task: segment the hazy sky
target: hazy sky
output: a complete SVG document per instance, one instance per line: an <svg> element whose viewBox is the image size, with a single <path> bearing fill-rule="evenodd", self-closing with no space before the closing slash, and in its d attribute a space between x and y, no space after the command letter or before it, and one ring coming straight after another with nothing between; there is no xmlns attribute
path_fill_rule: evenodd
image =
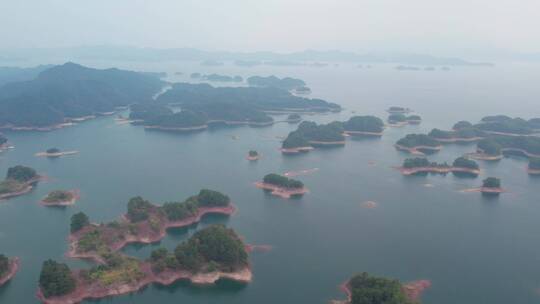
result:
<svg viewBox="0 0 540 304"><path fill-rule="evenodd" d="M193 47L212 50L254 51L258 50L291 51L309 49L339 49L353 51L380 50L432 53L462 53L467 50L498 49L525 52L540 52L540 0L292 0L69 0L0 0L0 47L49 47L110 44L165 48L172 47Z"/></svg>

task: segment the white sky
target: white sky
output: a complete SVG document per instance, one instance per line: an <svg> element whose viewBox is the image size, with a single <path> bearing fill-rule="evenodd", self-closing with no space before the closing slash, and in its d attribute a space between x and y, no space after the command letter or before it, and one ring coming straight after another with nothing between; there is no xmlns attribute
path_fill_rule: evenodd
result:
<svg viewBox="0 0 540 304"><path fill-rule="evenodd" d="M210 50L256 51L260 50L283 51L295 51L307 49L337 49L355 51L377 50L440 53L465 52L469 50L496 49L524 52L535 52L540 50L540 0L313 0L0 0L0 48L21 47L53 47L112 44L162 48L177 47L193 47Z"/></svg>

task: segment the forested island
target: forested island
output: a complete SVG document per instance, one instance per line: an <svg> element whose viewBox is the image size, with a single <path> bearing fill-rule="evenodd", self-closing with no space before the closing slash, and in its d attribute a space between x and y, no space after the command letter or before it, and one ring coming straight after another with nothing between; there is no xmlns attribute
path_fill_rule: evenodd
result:
<svg viewBox="0 0 540 304"><path fill-rule="evenodd" d="M529 174L534 175L540 175L540 158L531 158L529 161L528 167L527 170Z"/></svg>
<svg viewBox="0 0 540 304"><path fill-rule="evenodd" d="M0 183L0 200L9 198L25 194L32 190L36 183L40 180L41 176L38 175L34 169L24 166L19 165L12 167L8 168L5 180Z"/></svg>
<svg viewBox="0 0 540 304"><path fill-rule="evenodd" d="M373 116L354 116L347 121L343 123L344 134L345 133L349 135L372 136L382 136L384 129L384 122L380 118Z"/></svg>
<svg viewBox="0 0 540 304"><path fill-rule="evenodd" d="M306 88L306 84L303 80L287 77L281 79L277 77L272 75L267 77L256 76L248 77L247 82L250 86L261 87L272 87L281 89L289 91L292 90L296 90L300 89L302 91L306 90L301 88Z"/></svg>
<svg viewBox="0 0 540 304"><path fill-rule="evenodd" d="M426 280L415 281L405 284L400 283L398 280L381 277L376 277L365 272L354 276L340 287L347 294L347 300L343 301L332 301L333 304L418 304L423 291L431 286L431 282Z"/></svg>
<svg viewBox="0 0 540 304"><path fill-rule="evenodd" d="M421 155L434 153L442 149L442 147L437 140L428 135L422 134L409 134L397 141L395 145L396 149L408 152L412 154L417 154Z"/></svg>
<svg viewBox="0 0 540 304"><path fill-rule="evenodd" d="M105 256L102 264L88 269L72 270L65 264L50 260L44 261L39 279L39 287L37 295L42 302L49 304L71 304L78 303L86 299L97 299L129 293L137 291L150 284L157 283L164 285L169 285L181 279L190 281L197 284L212 284L221 279L228 279L244 283L250 282L252 278L246 247L241 238L233 230L220 225L212 225L196 232L187 240L178 245L173 252L169 252L164 248L154 250L148 259L143 261L117 253L111 253Z"/></svg>
<svg viewBox="0 0 540 304"><path fill-rule="evenodd" d="M532 135L536 133L540 132L540 118L534 118L527 120L520 118L512 118L508 116L502 115L497 115L493 116L487 116L483 118L479 123L475 125L476 128L490 134L500 135L515 136L525 136Z"/></svg>
<svg viewBox="0 0 540 304"><path fill-rule="evenodd" d="M450 165L447 163L441 163L431 162L425 158L410 158L405 160L402 167L398 168L403 175L414 175L431 173L442 174L452 173L457 176L478 176L480 173L479 165L474 161L463 157L459 157Z"/></svg>
<svg viewBox="0 0 540 304"><path fill-rule="evenodd" d="M127 205L127 213L119 220L110 223L97 225L91 224L85 214L77 214L72 217L71 234L69 238L70 242L70 249L67 255L70 257L91 259L98 262L104 262L110 254L116 252L130 243L152 243L161 240L166 234L167 228L188 226L200 221L203 216L210 213L217 214L231 215L235 212L235 208L230 202L230 197L214 190L202 189L198 195L192 196L182 202L167 202L160 206L155 205L140 197L131 198Z"/></svg>
<svg viewBox="0 0 540 304"><path fill-rule="evenodd" d="M63 156L71 155L79 153L79 151L71 150L73 151L62 151L58 148L57 148L53 147L55 148L50 148L43 152L39 152L34 155L40 157L57 158Z"/></svg>
<svg viewBox="0 0 540 304"><path fill-rule="evenodd" d="M254 183L257 187L271 192L271 194L284 198L298 197L308 192L308 190L301 181L296 180L282 175L271 173L264 176L263 181Z"/></svg>
<svg viewBox="0 0 540 304"><path fill-rule="evenodd" d="M407 116L401 113L394 113L390 115L389 116L387 120L390 126L399 127L404 126L410 124L416 125L421 123L422 119L419 115L413 115Z"/></svg>
<svg viewBox="0 0 540 304"><path fill-rule="evenodd" d="M482 131L472 127L461 127L457 129L454 126L454 129L450 131L444 131L436 128L431 130L428 134L429 136L442 143L462 143L473 142L481 140L487 135Z"/></svg>
<svg viewBox="0 0 540 304"><path fill-rule="evenodd" d="M540 137L524 136L511 136L493 135L485 139L481 140L477 144L476 153L469 154L469 157L486 160L497 160L502 159L503 154L513 154L523 156L530 158L540 158Z"/></svg>
<svg viewBox="0 0 540 304"><path fill-rule="evenodd" d="M334 122L327 124L321 124L319 125L314 122L308 121L303 121L295 131L289 133L289 134L282 144L282 153L297 153L311 150L316 146L339 146L345 144L345 138L343 134L343 124L339 122Z"/></svg>
<svg viewBox="0 0 540 304"><path fill-rule="evenodd" d="M484 178L480 191L482 194L491 195L498 195L504 191L501 187L501 181L499 178L493 177L489 177L485 179Z"/></svg>
<svg viewBox="0 0 540 304"><path fill-rule="evenodd" d="M76 201L80 198L80 194L78 190L68 190L70 191L62 190L55 190L48 193L46 197L42 199L41 203L46 206L67 206L74 205Z"/></svg>
<svg viewBox="0 0 540 304"><path fill-rule="evenodd" d="M0 152L1 152L6 149L8 148L8 140L6 136L5 138L5 135L1 133L0 134Z"/></svg>
<svg viewBox="0 0 540 304"><path fill-rule="evenodd" d="M67 126L73 121L79 121L101 115L111 114L119 107L126 106L132 103L151 101L153 95L161 90L163 83L159 78L153 76L140 73L115 69L98 70L71 63L52 67L43 71L34 79L26 81L9 83L0 88L0 128L18 130L32 130L47 131Z"/></svg>
<svg viewBox="0 0 540 304"><path fill-rule="evenodd" d="M397 106L392 106L387 109L387 111L388 113L393 114L406 114L412 112L412 110L408 108Z"/></svg>
<svg viewBox="0 0 540 304"><path fill-rule="evenodd" d="M250 161L255 161L259 159L260 157L260 156L258 152L254 150L250 150L247 155L246 159Z"/></svg>
<svg viewBox="0 0 540 304"><path fill-rule="evenodd" d="M0 287L6 283L14 277L18 271L19 267L19 258L15 257L13 258L9 258L3 254L0 254Z"/></svg>

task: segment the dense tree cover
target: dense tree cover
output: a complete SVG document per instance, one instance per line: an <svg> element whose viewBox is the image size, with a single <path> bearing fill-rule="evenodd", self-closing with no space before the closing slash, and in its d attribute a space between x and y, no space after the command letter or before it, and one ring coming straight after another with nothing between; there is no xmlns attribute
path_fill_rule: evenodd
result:
<svg viewBox="0 0 540 304"><path fill-rule="evenodd" d="M49 192L47 196L42 200L45 202L50 202L48 203L55 202L59 202L71 200L73 198L73 194L69 191L59 190L54 190L50 192Z"/></svg>
<svg viewBox="0 0 540 304"><path fill-rule="evenodd" d="M138 196L130 199L127 206L127 214L129 218L132 222L137 222L142 221L148 219L150 211L153 206L149 201L145 200L142 197Z"/></svg>
<svg viewBox="0 0 540 304"><path fill-rule="evenodd" d="M409 115L411 116L407 116L406 119L408 121L418 121L422 120L421 116L417 115Z"/></svg>
<svg viewBox="0 0 540 304"><path fill-rule="evenodd" d="M540 130L540 118L531 118L533 119L529 119L528 122L529 126L536 131Z"/></svg>
<svg viewBox="0 0 540 304"><path fill-rule="evenodd" d="M398 123L407 121L407 116L406 116L402 114L396 113L398 114L393 114L389 115L388 119L387 119L389 123Z"/></svg>
<svg viewBox="0 0 540 304"><path fill-rule="evenodd" d="M298 130L292 132L291 131L285 140L284 140L281 147L287 149L292 148L305 147L310 146L308 139L304 136L302 132Z"/></svg>
<svg viewBox="0 0 540 304"><path fill-rule="evenodd" d="M71 218L70 231L73 233L78 231L84 227L89 225L90 224L88 216L84 213L83 212L79 212L74 214Z"/></svg>
<svg viewBox="0 0 540 304"><path fill-rule="evenodd" d="M7 137L4 136L4 134L0 133L0 145L1 145L5 144L8 140Z"/></svg>
<svg viewBox="0 0 540 304"><path fill-rule="evenodd" d="M164 211L163 212L169 220L173 221L180 220L195 215L197 212L199 207L227 207L230 203L230 198L226 195L217 191L206 189L201 189L198 195L190 197L183 202L167 202L162 207L158 207L158 212Z"/></svg>
<svg viewBox="0 0 540 304"><path fill-rule="evenodd" d="M49 260L43 262L43 263L39 279L39 285L45 297L60 296L67 294L75 290L76 286L76 282L69 268L66 264L57 262L49 259Z"/></svg>
<svg viewBox="0 0 540 304"><path fill-rule="evenodd" d="M483 139L478 142L477 145L477 149L488 155L500 155L502 146L496 141L492 138L486 138L488 139Z"/></svg>
<svg viewBox="0 0 540 304"><path fill-rule="evenodd" d="M7 174L6 176L6 180L11 180L22 183L30 181L38 176L36 172L33 168L32 168L19 165L12 167L8 168Z"/></svg>
<svg viewBox="0 0 540 304"><path fill-rule="evenodd" d="M391 113L407 112L411 111L407 108L396 106L392 106L390 107L389 107L387 111Z"/></svg>
<svg viewBox="0 0 540 304"><path fill-rule="evenodd" d="M147 103L143 104L132 104L130 107L130 114L129 118L133 120L143 120L147 121L155 119L161 116L168 116L173 114L173 111L169 108L165 106L152 103Z"/></svg>
<svg viewBox="0 0 540 304"><path fill-rule="evenodd" d="M343 127L345 131L355 131L370 132L379 133L384 130L384 122L380 118L373 116L354 116L347 121L343 123Z"/></svg>
<svg viewBox="0 0 540 304"><path fill-rule="evenodd" d="M398 145L411 148L419 146L426 146L435 147L439 145L439 143L432 137L428 135L422 134L409 134L402 138L397 141Z"/></svg>
<svg viewBox="0 0 540 304"><path fill-rule="evenodd" d="M190 270L196 272L203 270L210 271L214 270L229 271L233 271L248 264L248 257L244 244L238 235L231 229L229 229L222 225L212 225L197 232L187 241L179 244L173 252L179 266ZM153 255L156 256L163 256L163 253ZM210 267L215 269L207 269Z"/></svg>
<svg viewBox="0 0 540 304"><path fill-rule="evenodd" d="M4 275L9 271L9 267L10 263L9 259L4 254L0 254L0 278Z"/></svg>
<svg viewBox="0 0 540 304"><path fill-rule="evenodd" d="M494 142L495 142L503 148L508 148L521 149L526 151L529 153L536 154L540 155L540 137L524 136L493 136L492 138Z"/></svg>
<svg viewBox="0 0 540 304"><path fill-rule="evenodd" d="M477 162L473 160L468 159L464 157L460 157L456 159L455 159L453 163L453 167L464 168L476 170L480 169L479 168L479 166Z"/></svg>
<svg viewBox="0 0 540 304"><path fill-rule="evenodd" d="M256 157L258 156L258 152L254 150L250 150L248 153L249 156L252 157Z"/></svg>
<svg viewBox="0 0 540 304"><path fill-rule="evenodd" d="M140 262L136 259L119 253L108 253L104 256L105 264L96 266L88 270L81 271L81 277L89 282L97 282L103 286L108 286L114 284L128 284L142 279L145 275L142 271Z"/></svg>
<svg viewBox="0 0 540 304"><path fill-rule="evenodd" d="M305 86L301 86L299 87L298 87L294 89L297 94L307 94L311 92L311 89L309 87Z"/></svg>
<svg viewBox="0 0 540 304"><path fill-rule="evenodd" d="M53 153L57 153L61 152L61 150L57 148L50 148L46 150L46 153L53 154Z"/></svg>
<svg viewBox="0 0 540 304"><path fill-rule="evenodd" d="M403 166L403 167L408 169L411 168L429 167L434 168L446 168L450 167L446 162L442 163L433 162L429 162L426 158L409 158L404 161Z"/></svg>
<svg viewBox="0 0 540 304"><path fill-rule="evenodd" d="M199 206L204 207L223 207L228 206L230 202L230 198L226 195L218 191L211 190L207 189L202 189L199 193L196 198Z"/></svg>
<svg viewBox="0 0 540 304"><path fill-rule="evenodd" d="M485 136L485 133L475 128L466 128L464 127L462 128L450 131L444 131L436 128L431 130L428 134L430 136L434 138L442 139L463 138L467 139L468 138L482 137Z"/></svg>
<svg viewBox="0 0 540 304"><path fill-rule="evenodd" d="M498 178L493 177L489 177L483 180L483 187L490 188L500 188L501 186L501 180Z"/></svg>
<svg viewBox="0 0 540 304"><path fill-rule="evenodd" d="M296 89L300 87L305 87L306 83L303 80L287 77L281 79L277 77L272 75L267 77L255 76L250 77L246 80L250 86L265 87L273 87L281 89L288 90Z"/></svg>
<svg viewBox="0 0 540 304"><path fill-rule="evenodd" d="M304 187L304 184L300 181L292 179L289 178L278 174L275 174L271 173L273 174L268 174L263 178L263 182L269 184L274 185L280 187L287 188L296 189Z"/></svg>
<svg viewBox="0 0 540 304"><path fill-rule="evenodd" d="M305 121L298 126L297 130L290 132L288 136L285 140L282 145L283 148L293 148L310 146L310 141L335 142L340 142L344 140L343 131L344 133L343 123L339 122L334 122L327 124L323 124L317 125L315 122Z"/></svg>
<svg viewBox="0 0 540 304"><path fill-rule="evenodd" d="M11 124L17 126L34 126L38 127L55 125L64 122L66 118L78 117L113 111L118 106L125 106L135 102L146 102L152 100L152 96L162 88L162 82L157 78L139 73L114 69L101 70L88 68L72 63L67 63L60 66L56 66L42 71L37 78L29 81L10 83L0 88L0 125Z"/></svg>
<svg viewBox="0 0 540 304"><path fill-rule="evenodd" d="M534 170L540 170L540 158L531 158L529 161L528 168Z"/></svg>
<svg viewBox="0 0 540 304"><path fill-rule="evenodd" d="M399 281L385 278L372 276L364 272L353 277L349 282L349 287L351 291L351 304L413 304L413 302L409 300L404 292L403 292L401 283Z"/></svg>
<svg viewBox="0 0 540 304"><path fill-rule="evenodd" d="M216 82L242 82L243 80L244 79L240 76L233 76L214 74L208 74L210 75L205 75L202 77L204 80Z"/></svg>
<svg viewBox="0 0 540 304"><path fill-rule="evenodd" d="M168 104L172 103L181 105L184 109L195 110L201 108L206 109L210 109L220 104L235 105L242 111L246 111L249 109L259 111L284 110L337 111L341 109L339 105L327 102L320 99L313 99L296 96L285 90L273 87L214 87L208 84L175 83L172 88L157 98L157 101L162 104ZM212 119L212 115L207 115Z"/></svg>
<svg viewBox="0 0 540 304"><path fill-rule="evenodd" d="M483 117L482 122L474 126L482 131L500 132L504 133L521 134L530 134L534 132L534 124L530 126L529 122L521 118L511 118L507 116L502 115L498 116Z"/></svg>
<svg viewBox="0 0 540 304"><path fill-rule="evenodd" d="M492 116L487 116L482 118L481 121L482 122L490 123L491 122L507 122L512 120L512 118L508 116L504 115L496 115Z"/></svg>
<svg viewBox="0 0 540 304"><path fill-rule="evenodd" d="M454 130L458 130L465 129L473 128L473 124L467 121L460 121L456 123L455 123L452 129Z"/></svg>

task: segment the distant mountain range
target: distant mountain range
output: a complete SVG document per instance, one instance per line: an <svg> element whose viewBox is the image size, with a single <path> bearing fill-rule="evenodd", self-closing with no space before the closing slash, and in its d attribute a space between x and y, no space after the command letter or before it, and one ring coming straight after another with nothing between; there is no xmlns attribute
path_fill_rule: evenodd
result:
<svg viewBox="0 0 540 304"><path fill-rule="evenodd" d="M341 62L364 63L394 63L416 65L478 66L488 66L493 64L482 62L473 62L458 58L448 57L439 57L421 54L386 54L374 53L362 54L335 50L325 51L308 50L300 52L285 53L267 52L243 52L207 51L190 48L177 48L165 49L110 46L95 46L91 47L60 48L48 49L34 49L0 50L0 58L22 61L25 58L39 58L44 61L51 60L63 61L70 60L74 61L87 60L154 61L186 60L208 62L235 61L244 66L251 66L263 62L276 65L291 65L303 62Z"/></svg>

